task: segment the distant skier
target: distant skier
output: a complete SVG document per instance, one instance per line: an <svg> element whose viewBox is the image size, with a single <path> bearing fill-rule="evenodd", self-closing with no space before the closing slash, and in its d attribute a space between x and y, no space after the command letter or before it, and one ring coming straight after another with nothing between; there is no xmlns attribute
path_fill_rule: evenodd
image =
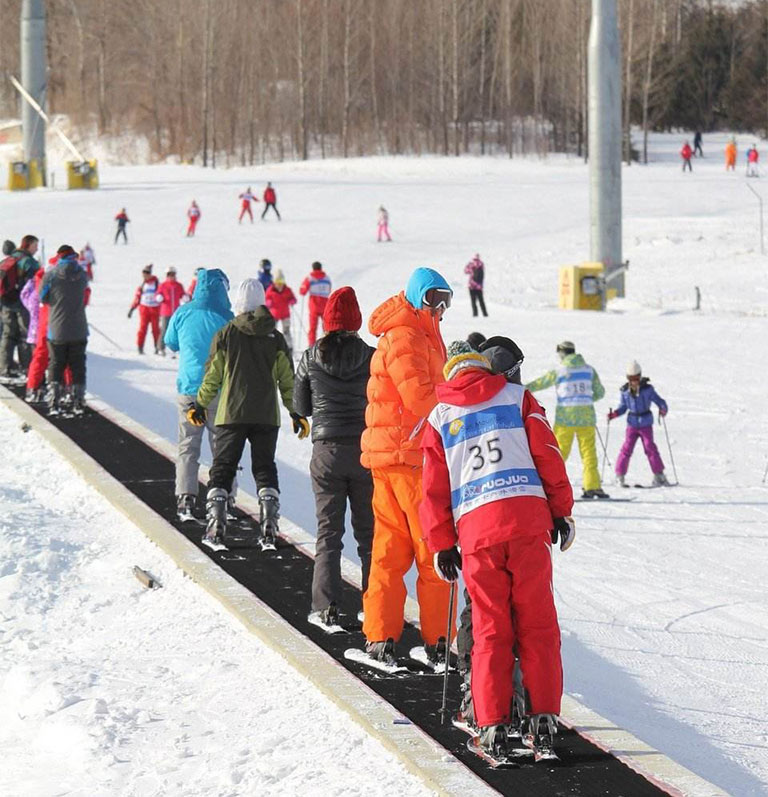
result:
<svg viewBox="0 0 768 797"><path fill-rule="evenodd" d="M198 491L199 462L204 431L207 427L209 444L215 456L218 433L221 428L213 424L219 397L211 399L205 425L192 424L187 418L188 407L194 403L204 375L206 362L214 335L233 317L228 294L229 282L222 270L200 268L197 272L199 288L194 294L192 301L182 307L171 317L163 342L171 351L179 352L179 368L177 378L178 442L175 487L178 517L182 520L193 520Z"/></svg>
<svg viewBox="0 0 768 797"><path fill-rule="evenodd" d="M265 292L272 283L273 279L271 271L272 267L271 261L265 258L260 261L257 277L265 291Z"/></svg>
<svg viewBox="0 0 768 797"><path fill-rule="evenodd" d="M303 296L309 294L309 311L308 342L311 347L317 340L317 327L323 316L324 309L332 290L332 284L330 279L324 271L321 262L315 261L312 265L312 270L300 286L299 293Z"/></svg>
<svg viewBox="0 0 768 797"><path fill-rule="evenodd" d="M204 541L212 547L221 544L227 529L226 511L228 498L246 442L250 442L252 473L257 486L261 512L262 548L274 550L279 518L279 487L275 453L281 419L277 393L291 416L294 432L302 439L309 434L309 422L293 411L294 372L284 339L276 330L274 319L264 305L265 297L261 284L255 279L246 279L239 285L234 304L235 318L217 332L212 343L203 379L194 404L189 407L186 418L193 424L201 426L206 422L207 410L214 398L220 396L214 422L217 427L217 443L209 478L206 508L208 521Z"/></svg>
<svg viewBox="0 0 768 797"><path fill-rule="evenodd" d="M623 487L627 487L625 479L631 457L638 438L642 440L644 450L654 475L653 486L670 486L664 471L664 465L654 440L653 429L654 418L651 409L652 402L658 406L660 416L666 416L668 409L667 403L658 395L647 377L643 377L640 365L634 360L627 368L627 383L621 387L619 406L608 414L608 422L627 413L627 423L625 439L616 462L615 470L618 483Z"/></svg>
<svg viewBox="0 0 768 797"><path fill-rule="evenodd" d="M725 149L725 161L726 171L730 170L735 172L737 157L737 146L735 138L732 137L727 143Z"/></svg>
<svg viewBox="0 0 768 797"><path fill-rule="evenodd" d="M700 131L696 131L694 135L693 143L694 151L694 156L703 157L702 144L702 135Z"/></svg>
<svg viewBox="0 0 768 797"><path fill-rule="evenodd" d="M189 237L194 237L197 225L201 217L201 211L195 200L192 200L191 205L187 212L187 216L189 221L186 236Z"/></svg>
<svg viewBox="0 0 768 797"><path fill-rule="evenodd" d="M391 242L392 240L388 229L389 215L385 207L381 205L378 210L378 218L377 241L381 243L383 236L386 236L386 241Z"/></svg>
<svg viewBox="0 0 768 797"><path fill-rule="evenodd" d="M759 154L757 149L757 145L754 143L747 153L747 170L746 175L750 177L759 177L758 168Z"/></svg>
<svg viewBox="0 0 768 797"><path fill-rule="evenodd" d="M265 207L260 218L263 220L268 210L271 208L277 216L279 221L282 219L276 205L276 193L271 182L268 182L263 194L263 200L265 204Z"/></svg>
<svg viewBox="0 0 768 797"><path fill-rule="evenodd" d="M137 336L137 348L139 354L144 354L144 346L148 328L151 326L155 349L155 353L159 355L159 338L160 330L159 326L160 300L158 296L159 290L159 283L157 277L153 276L152 271L153 265L149 264L142 269L143 281L135 291L134 300L128 312L129 320L137 307L139 308L139 326Z"/></svg>
<svg viewBox="0 0 768 797"><path fill-rule="evenodd" d="M297 301L292 289L286 285L285 279L282 271L278 269L275 274L273 281L266 291L266 305L276 322L280 323L282 333L285 339L291 356L293 355L293 345L291 329L291 308Z"/></svg>
<svg viewBox="0 0 768 797"><path fill-rule="evenodd" d="M564 341L557 345L557 353L561 360L561 366L548 372L543 376L527 384L526 388L533 393L556 385L557 403L554 430L564 460L568 459L575 436L577 438L583 471L583 498L609 498L601 486L596 449L596 421L594 402L603 398L605 391L596 370L587 364L582 356L576 353L574 344L570 341Z"/></svg>
<svg viewBox="0 0 768 797"><path fill-rule="evenodd" d="M239 218L239 223L241 223L245 214L247 213L250 219L251 223L253 223L253 214L251 208L251 202L259 202L258 198L253 193L250 185L246 190L238 196L241 200L241 210Z"/></svg>
<svg viewBox="0 0 768 797"><path fill-rule="evenodd" d="M93 281L93 268L96 263L95 255L90 243L86 243L79 255L79 263L85 270L88 275L89 280Z"/></svg>
<svg viewBox="0 0 768 797"><path fill-rule="evenodd" d="M115 217L117 224L117 228L115 236L114 243L117 244L119 238L122 234L125 244L128 243L126 227L130 220L127 215L125 208L122 208L120 212Z"/></svg>
<svg viewBox="0 0 768 797"><path fill-rule="evenodd" d="M561 540L561 551L571 546L575 531L572 518L573 496L565 466L542 408L516 378L522 357L506 374L491 374L491 363L462 340L449 344L444 374L447 381L437 386L438 404L429 416L421 444L424 454L423 499L418 511L425 538L434 556L436 570L445 581L456 581L461 567L471 599L474 642L472 650L472 696L479 733L473 743L478 752L505 759L510 753L509 736L514 685L515 645L519 651L528 703L523 740L534 752L537 758L556 758L553 747L561 705L563 676L560 652L560 634L552 589L552 543ZM495 338L511 347L518 348L511 340Z"/></svg>
<svg viewBox="0 0 768 797"><path fill-rule="evenodd" d="M688 141L686 141L680 151L681 158L683 159L683 163L682 170L684 171L687 169L692 172L692 165L691 160L693 153L693 151Z"/></svg>
<svg viewBox="0 0 768 797"><path fill-rule="evenodd" d="M313 575L311 611L309 621L325 628L339 625L338 608L342 593L341 560L347 503L350 507L352 526L362 570L362 593L367 590L374 525L372 506L373 488L371 474L360 462L360 437L365 427L366 389L374 350L358 337L362 317L354 290L344 286L331 294L324 313L326 335L303 354L297 369L293 397L295 411L306 417L313 416L312 429L313 452L310 467L317 519L317 542Z"/></svg>
<svg viewBox="0 0 768 797"><path fill-rule="evenodd" d="M473 258L464 268L464 273L469 276L469 281L468 286L471 302L473 318L478 316L478 306L484 317L488 316L484 301L483 289L484 283L484 264L479 254L475 254Z"/></svg>
<svg viewBox="0 0 768 797"><path fill-rule="evenodd" d="M175 267L171 266L167 269L165 281L159 285L157 299L160 303L159 312L159 324L160 334L158 340L158 347L160 355L165 356L164 338L170 319L181 304L185 293L184 287L177 279L177 273Z"/></svg>

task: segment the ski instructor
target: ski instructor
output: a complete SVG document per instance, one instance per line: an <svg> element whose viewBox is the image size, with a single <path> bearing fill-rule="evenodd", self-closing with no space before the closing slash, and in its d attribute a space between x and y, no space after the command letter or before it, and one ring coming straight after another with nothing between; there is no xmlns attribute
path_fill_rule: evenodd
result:
<svg viewBox="0 0 768 797"><path fill-rule="evenodd" d="M361 439L363 465L372 471L373 483L374 538L368 588L363 597L366 652L371 659L388 664L395 663L395 645L403 630L406 589L403 578L415 560L418 568L417 595L420 608L421 631L427 656L434 664L444 660L450 586L435 573L431 554L423 537L418 512L422 491L422 456L420 444L427 417L437 403L435 386L444 379L445 348L439 329L440 319L452 301L452 291L443 276L430 268L417 268L410 277L405 291L387 300L374 311L369 321L369 331L378 338L377 349L371 362L371 374L367 388L366 428Z"/></svg>

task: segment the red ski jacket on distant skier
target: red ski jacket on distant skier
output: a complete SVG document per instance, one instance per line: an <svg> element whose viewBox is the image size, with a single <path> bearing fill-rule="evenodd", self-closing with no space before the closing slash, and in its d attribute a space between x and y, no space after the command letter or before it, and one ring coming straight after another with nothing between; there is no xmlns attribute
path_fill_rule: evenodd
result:
<svg viewBox="0 0 768 797"><path fill-rule="evenodd" d="M685 160L690 160L693 154L693 151L689 144L685 143L680 151L681 157Z"/></svg>
<svg viewBox="0 0 768 797"><path fill-rule="evenodd" d="M281 291L276 289L274 282L266 289L266 305L276 321L284 320L290 317L290 310L291 306L295 305L297 300L291 289L286 284Z"/></svg>
<svg viewBox="0 0 768 797"><path fill-rule="evenodd" d="M263 194L263 199L265 203L269 203L274 204L276 201L276 194L275 190L271 187L266 188Z"/></svg>
<svg viewBox="0 0 768 797"><path fill-rule="evenodd" d="M160 317L170 317L180 305L185 293L183 285L177 280L172 280L168 279L159 285L157 298L160 300Z"/></svg>

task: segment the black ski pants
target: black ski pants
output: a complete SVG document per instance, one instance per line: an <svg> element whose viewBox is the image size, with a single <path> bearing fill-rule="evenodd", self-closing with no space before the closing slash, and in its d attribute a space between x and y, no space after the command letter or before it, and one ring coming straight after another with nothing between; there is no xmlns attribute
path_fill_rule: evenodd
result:
<svg viewBox="0 0 768 797"><path fill-rule="evenodd" d="M0 314L2 318L2 336L0 340L0 373L7 374L12 366L14 350L18 348L19 364L22 370L26 371L29 365L31 354L30 346L26 342L29 319L28 311L18 302L11 305L3 305Z"/></svg>
<svg viewBox="0 0 768 797"><path fill-rule="evenodd" d="M684 157L683 162L682 170L684 171L688 170L692 172L692 164L690 159L685 159Z"/></svg>
<svg viewBox="0 0 768 797"><path fill-rule="evenodd" d="M128 243L127 234L125 226L118 226L115 237L114 242L116 245L121 234L123 237L125 245Z"/></svg>
<svg viewBox="0 0 768 797"><path fill-rule="evenodd" d="M478 305L484 317L488 317L484 301L483 291L479 289L470 289L469 291L470 295L473 317L478 316Z"/></svg>
<svg viewBox="0 0 768 797"><path fill-rule="evenodd" d="M267 211L271 208L273 209L279 220L281 220L281 217L275 203L268 202L265 205L264 211L262 212L261 217L263 220L266 215Z"/></svg>
<svg viewBox="0 0 768 797"><path fill-rule="evenodd" d="M63 342L56 342L48 340L49 360L49 383L62 383L65 369L69 366L72 376L72 384L86 386L86 351L87 341Z"/></svg>
<svg viewBox="0 0 768 797"><path fill-rule="evenodd" d="M223 488L230 494L246 441L250 442L252 470L258 489L269 487L279 490L278 477L275 456L279 427L265 424L226 424L217 426L217 441L213 464L210 470L208 488Z"/></svg>
<svg viewBox="0 0 768 797"><path fill-rule="evenodd" d="M345 516L348 500L351 512L351 522L362 570L362 592L366 592L370 569L374 522L372 506L373 484L371 472L360 464L360 445L357 437L346 440L319 440L314 442L310 471L316 506L317 528L317 542L312 585L312 611L323 611L333 602L338 603L341 591L341 557L345 527Z"/></svg>

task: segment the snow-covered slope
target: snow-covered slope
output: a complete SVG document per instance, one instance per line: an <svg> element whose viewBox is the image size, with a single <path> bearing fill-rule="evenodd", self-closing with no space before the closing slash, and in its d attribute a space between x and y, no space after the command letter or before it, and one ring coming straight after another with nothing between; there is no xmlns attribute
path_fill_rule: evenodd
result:
<svg viewBox="0 0 768 797"><path fill-rule="evenodd" d="M732 794L763 794L768 788L768 741L763 720L768 681L768 610L765 587L768 492L760 483L768 448L763 406L768 392L768 374L763 364L768 328L768 259L760 254L757 202L743 177L744 153L752 138L740 137L739 174L725 174L722 155L724 136L704 136L705 159L694 161L694 174L681 174L676 136L652 139L653 165L624 168L625 255L630 261L627 297L603 314L557 311L557 267L589 259L587 167L576 159L521 160L402 158L281 164L251 170L213 171L183 166L104 168L100 192L0 193L0 235L18 238L27 231L44 236L49 255L59 243L92 243L98 259L90 319L93 324L89 362L89 389L169 439L175 439L174 361L135 355L135 323L124 318L143 265L153 261L157 273L174 264L186 283L197 265L223 267L234 282L255 273L260 258L268 256L295 289L314 259L323 261L336 285L354 285L366 316L381 300L402 288L413 266L429 264L442 270L456 287L456 299L443 324L446 341L476 330L513 336L525 351L524 379L532 379L555 364L555 344L570 338L599 372L609 394L598 406L604 436L604 415L615 402L628 360L638 359L670 406L668 425L681 487L666 491L638 491L632 504L577 504L578 543L565 555L556 554L556 577L567 687L587 704ZM278 447L285 516L312 531L315 511L308 476L309 444L293 439L286 424ZM261 186L273 180L284 220L237 225L238 193L248 185ZM486 260L489 320L472 320L461 268L476 251ZM112 245L113 215L125 205L131 218L129 246ZM393 244L375 243L376 208L382 203L390 210ZM195 197L203 212L196 239L184 239L185 209ZM650 482L650 471L639 447L630 468L629 481ZM608 454L615 459L625 424L612 423ZM672 471L662 427L656 434L669 475ZM581 471L575 451L568 467L576 485ZM702 311L692 312L695 285L702 291ZM539 394L550 412L554 407L552 394ZM749 182L762 195L763 179Z"/></svg>

